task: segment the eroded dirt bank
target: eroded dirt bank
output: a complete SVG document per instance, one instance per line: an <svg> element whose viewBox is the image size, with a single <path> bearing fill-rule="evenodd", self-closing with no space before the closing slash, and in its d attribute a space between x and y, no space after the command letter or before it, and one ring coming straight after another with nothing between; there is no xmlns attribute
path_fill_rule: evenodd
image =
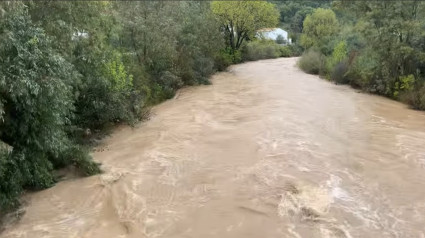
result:
<svg viewBox="0 0 425 238"><path fill-rule="evenodd" d="M122 128L104 141L104 146L94 153L94 158L102 163L106 174L62 182L50 189L30 195L25 214L20 222L8 228L0 236L5 238L70 237L80 238L153 237L169 238L186 237L200 238L213 237L251 238L266 237L424 237L425 207L425 114L408 109L402 104L380 97L358 93L347 87L337 86L302 72L295 67L296 58L287 58L254 62L233 66L229 72L216 74L213 78L213 85L188 88L181 91L178 97L154 108L152 119L136 128Z"/></svg>

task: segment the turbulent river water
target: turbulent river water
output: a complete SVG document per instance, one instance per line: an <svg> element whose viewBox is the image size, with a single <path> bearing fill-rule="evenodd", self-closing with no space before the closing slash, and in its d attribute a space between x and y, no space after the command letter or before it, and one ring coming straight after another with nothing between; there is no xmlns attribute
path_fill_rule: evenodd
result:
<svg viewBox="0 0 425 238"><path fill-rule="evenodd" d="M87 178L73 179L61 182L53 188L28 195L25 214L19 222L8 226L0 236L6 238L68 237L73 238L106 238L127 237L170 238L185 237L189 238L226 237L238 238L281 237L330 237L334 238L367 237L425 237L425 114L408 108L401 104L381 97L359 93L347 86L338 86L296 69L296 57L246 63L231 67L228 72L218 73L212 77L212 85L187 88L180 91L175 98L155 107L151 119L134 128L120 127L93 153L95 159L103 164L104 174Z"/></svg>

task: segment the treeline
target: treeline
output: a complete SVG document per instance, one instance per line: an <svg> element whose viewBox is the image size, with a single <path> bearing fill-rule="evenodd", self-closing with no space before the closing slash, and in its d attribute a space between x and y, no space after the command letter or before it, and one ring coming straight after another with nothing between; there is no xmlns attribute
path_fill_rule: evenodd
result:
<svg viewBox="0 0 425 238"><path fill-rule="evenodd" d="M299 62L300 68L309 73L318 74L337 83L348 84L365 91L378 94L405 102L416 109L425 110L425 4L420 1L376 1L372 2L364 1L333 1L329 8L317 8L305 18L299 44L306 50Z"/></svg>
<svg viewBox="0 0 425 238"><path fill-rule="evenodd" d="M217 70L222 70L231 64L260 58L290 56L289 48L284 49L273 42L257 41L255 37L256 30L262 27L273 27L278 23L279 13L271 3L247 1L211 3L207 2L137 1L132 2L46 1L22 2L0 2L0 214L17 205L19 196L24 189L42 189L52 186L58 178L53 175L53 170L73 164L82 174L89 175L100 173L99 165L91 159L86 141L90 136L115 123L125 123L132 124L143 118L150 106L172 97L176 90L186 85L209 84L208 77Z"/></svg>
<svg viewBox="0 0 425 238"><path fill-rule="evenodd" d="M280 23L284 29L288 31L290 37L294 43L298 42L303 29L303 23L305 19L309 14L313 13L314 10L318 8L329 8L332 0L308 1L302 0L304 1L272 1L277 7L279 11L280 15ZM298 44L294 46L299 46Z"/></svg>

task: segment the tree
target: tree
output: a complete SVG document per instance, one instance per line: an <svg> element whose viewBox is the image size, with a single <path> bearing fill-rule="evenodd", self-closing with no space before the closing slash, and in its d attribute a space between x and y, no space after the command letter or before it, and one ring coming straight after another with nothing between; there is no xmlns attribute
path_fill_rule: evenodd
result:
<svg viewBox="0 0 425 238"><path fill-rule="evenodd" d="M75 95L75 108L72 120L74 134L78 134L87 129L100 129L106 125L117 121L134 122L138 116L144 95L131 87L122 87L118 90L114 85L116 81L113 73L114 65L118 65L117 70L127 75L128 67L124 67L121 52L114 47L120 40L121 27L117 23L117 17L114 11L113 4L109 2L87 2L83 1L69 2L34 2L29 3L29 12L34 23L44 28L47 34L56 40L50 44L66 59L70 62L81 76L79 81L73 81L73 95ZM77 35L82 33L86 33L85 38Z"/></svg>
<svg viewBox="0 0 425 238"><path fill-rule="evenodd" d="M422 79L417 81L417 85L420 86L425 75L425 47L423 43L425 39L424 28L424 16L425 4L419 1L393 2L347 2L345 6L346 10L353 12L358 21L354 29L364 38L367 45L360 53L365 55L369 54L373 55L375 69L363 80L367 82L366 89L374 92L392 97L397 96L398 85L403 83L401 79L413 75L415 79ZM361 57L357 60L359 61L364 57Z"/></svg>
<svg viewBox="0 0 425 238"><path fill-rule="evenodd" d="M300 40L301 45L305 48L309 48L313 46L320 47L326 44L326 42L332 38L337 32L338 28L338 24L335 13L329 9L317 8L312 14L307 16L304 21L303 26L303 33Z"/></svg>
<svg viewBox="0 0 425 238"><path fill-rule="evenodd" d="M233 51L239 49L244 41L244 40L249 39L254 37L256 30L266 27L275 27L278 23L279 17L279 13L274 4L263 1L215 1L211 3L212 12L214 13L221 24L225 34L226 43Z"/></svg>
<svg viewBox="0 0 425 238"><path fill-rule="evenodd" d="M220 26L211 11L209 2L180 2L180 8L183 15L181 22L181 27L177 36L177 57L175 63L180 69L178 74L186 85L191 85L203 83L208 83L208 76L214 72L214 58L224 46L224 41L220 33ZM199 22L203 22L203 24L199 24Z"/></svg>
<svg viewBox="0 0 425 238"><path fill-rule="evenodd" d="M16 197L24 187L35 189L45 188L54 184L54 178L51 170L58 165L74 163L78 166L84 164L87 174L99 172L98 168L90 159L87 153L82 152L67 135L67 130L73 115L72 111L74 110L72 90L73 81L77 79L78 75L71 64L53 49L51 40L41 28L34 26L24 5L19 4L6 6L0 21L0 74L0 99L2 106L2 117L0 123L0 140L8 144L13 149L7 153L2 152L0 156L0 206L5 207L16 204Z"/></svg>
<svg viewBox="0 0 425 238"><path fill-rule="evenodd" d="M329 70L333 70L331 69L337 65L337 64L343 62L345 59L346 61L347 53L347 45L345 41L340 41L335 47L332 54L328 60L327 62L328 66L327 66Z"/></svg>
<svg viewBox="0 0 425 238"><path fill-rule="evenodd" d="M303 24L306 17L314 11L314 9L310 7L305 7L307 8L303 8L296 13L292 18L290 24L290 29L292 32L293 33L297 34L302 33L303 29Z"/></svg>
<svg viewBox="0 0 425 238"><path fill-rule="evenodd" d="M72 65L51 49L50 40L42 29L32 26L27 12L22 6L7 12L0 26L1 41L0 46L1 57L0 62L2 66L0 70L1 100L4 105L4 119L0 126L0 138L16 150L24 150L30 153L39 153L37 157L44 157L48 153L57 156L68 142L65 134L64 127L70 120L73 103L70 83L76 76Z"/></svg>
<svg viewBox="0 0 425 238"><path fill-rule="evenodd" d="M275 41L276 41L277 44L283 44L287 43L285 39L282 35L278 35Z"/></svg>

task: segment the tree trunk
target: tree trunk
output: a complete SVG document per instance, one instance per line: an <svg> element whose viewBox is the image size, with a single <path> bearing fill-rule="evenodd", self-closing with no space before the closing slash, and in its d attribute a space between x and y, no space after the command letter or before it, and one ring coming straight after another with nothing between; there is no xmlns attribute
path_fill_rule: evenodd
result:
<svg viewBox="0 0 425 238"><path fill-rule="evenodd" d="M234 52L235 48L236 50L234 39L234 28L233 23L234 22L230 21L230 46Z"/></svg>

